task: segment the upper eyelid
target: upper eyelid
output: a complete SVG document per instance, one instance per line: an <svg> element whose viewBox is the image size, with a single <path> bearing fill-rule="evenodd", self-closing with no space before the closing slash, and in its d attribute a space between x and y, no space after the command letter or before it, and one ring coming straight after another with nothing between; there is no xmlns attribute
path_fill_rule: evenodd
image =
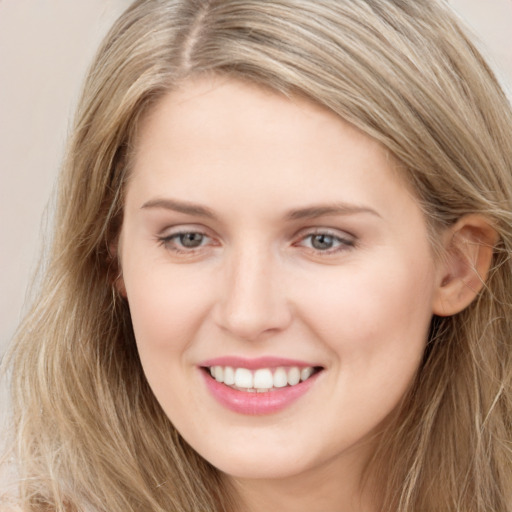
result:
<svg viewBox="0 0 512 512"><path fill-rule="evenodd" d="M188 230L183 230L174 232L165 235L157 236L158 245L164 247L166 251L168 251L177 255L190 256L196 255L206 250L211 243L212 237L200 231ZM209 240L203 240L199 246L195 247L188 247L179 242L179 236L189 233L197 233Z"/></svg>
<svg viewBox="0 0 512 512"><path fill-rule="evenodd" d="M358 244L358 238L353 234L346 231L335 228L315 227L301 230L296 236L292 244L293 246L302 247L309 252L325 257L332 257L344 253L348 250L355 248ZM325 235L334 238L337 242L336 246L323 250L306 246L305 241L309 238L318 235Z"/></svg>
<svg viewBox="0 0 512 512"><path fill-rule="evenodd" d="M204 232L200 231L189 230L186 230L182 231L178 231L174 232L164 235L158 236L158 240L161 242L169 242L169 243L174 240L175 241L179 236L191 233L199 234L208 240L213 240L213 237ZM199 248L198 246L196 249Z"/></svg>
<svg viewBox="0 0 512 512"><path fill-rule="evenodd" d="M211 231L205 227L200 225L190 224L178 224L174 225L168 225L162 229L158 233L158 237L161 238L171 237L176 235L188 233L199 233L206 236L212 236Z"/></svg>
<svg viewBox="0 0 512 512"><path fill-rule="evenodd" d="M203 232L197 231L177 231L179 232L174 232L167 235L164 235L158 238L160 238L166 240L166 239L170 239L184 235L189 234L198 234L206 238L212 238L207 234Z"/></svg>
<svg viewBox="0 0 512 512"><path fill-rule="evenodd" d="M348 247L355 246L356 242L353 238L339 236L327 233L310 233L299 238L298 242L294 242L294 245L298 245L308 239L312 237L321 235L325 235L332 238L337 241L340 245ZM321 252L327 252L331 249L326 250ZM318 250L317 248L313 250Z"/></svg>
<svg viewBox="0 0 512 512"><path fill-rule="evenodd" d="M356 235L346 230L341 229L337 228L323 227L311 227L302 229L294 236L299 237L305 237L313 235L325 234L331 236L342 239L349 239L353 241L357 239Z"/></svg>

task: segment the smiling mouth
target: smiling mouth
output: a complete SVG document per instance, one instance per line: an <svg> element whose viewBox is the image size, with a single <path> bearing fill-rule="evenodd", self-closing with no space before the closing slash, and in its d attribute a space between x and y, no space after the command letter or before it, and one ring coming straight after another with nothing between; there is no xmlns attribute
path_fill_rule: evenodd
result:
<svg viewBox="0 0 512 512"><path fill-rule="evenodd" d="M261 368L254 370L241 367L237 368L230 366L217 366L203 367L203 370L209 374L216 381L236 390L251 393L262 393L274 391L284 388L293 387L307 380L319 372L324 368L315 366L303 367L294 366L288 367L266 368Z"/></svg>

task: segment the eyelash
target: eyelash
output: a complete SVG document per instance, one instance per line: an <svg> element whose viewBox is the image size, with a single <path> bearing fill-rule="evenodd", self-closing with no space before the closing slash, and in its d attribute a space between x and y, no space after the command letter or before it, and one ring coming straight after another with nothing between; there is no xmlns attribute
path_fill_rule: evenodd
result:
<svg viewBox="0 0 512 512"><path fill-rule="evenodd" d="M356 240L351 236L340 236L327 229L319 230L307 233L300 237L299 241L292 244L295 246L302 246L318 255L324 256L328 256L352 249L356 244ZM158 237L158 241L165 249L173 252L179 255L194 255L198 251L205 246L207 241L213 239L203 232L199 231L190 230L177 232L163 237ZM175 242L186 235L198 235L202 237L201 244L196 247L187 248L183 246L183 241ZM331 239L336 246L322 250L312 246L312 241L314 237L325 237ZM311 242L311 246L307 247L303 244L308 238Z"/></svg>
<svg viewBox="0 0 512 512"><path fill-rule="evenodd" d="M322 256L327 256L334 255L341 252L349 250L355 247L356 243L354 237L350 236L341 236L329 230L320 230L312 232L306 234L300 238L299 242L298 242L293 245L303 245L304 241L309 239L311 243L310 247L305 247L308 249ZM314 237L325 237L331 239L335 247L328 248L323 250L312 247L312 241Z"/></svg>
<svg viewBox="0 0 512 512"><path fill-rule="evenodd" d="M166 249L171 251L177 254L181 254L190 255L194 254L204 246L203 241L212 238L200 231L188 230L190 231L183 231L175 233L162 237L158 237L159 244L161 245ZM187 235L199 235L203 237L203 240L201 241L201 245L191 248L186 248L182 245L183 248L180 248L175 241Z"/></svg>

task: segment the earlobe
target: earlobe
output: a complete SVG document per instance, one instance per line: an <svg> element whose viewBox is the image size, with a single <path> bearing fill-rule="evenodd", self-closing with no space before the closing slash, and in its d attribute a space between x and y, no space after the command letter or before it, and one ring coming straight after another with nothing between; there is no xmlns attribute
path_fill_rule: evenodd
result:
<svg viewBox="0 0 512 512"><path fill-rule="evenodd" d="M463 217L446 231L444 235L444 260L440 262L439 279L433 305L433 313L439 316L451 316L465 309L476 297L484 285L491 265L494 247L498 239L497 232L483 216L477 215L468 215Z"/></svg>

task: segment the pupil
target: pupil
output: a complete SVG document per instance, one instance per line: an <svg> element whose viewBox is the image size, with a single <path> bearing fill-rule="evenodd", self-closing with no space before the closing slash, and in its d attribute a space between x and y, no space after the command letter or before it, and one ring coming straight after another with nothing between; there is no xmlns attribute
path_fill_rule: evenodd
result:
<svg viewBox="0 0 512 512"><path fill-rule="evenodd" d="M329 235L325 235L319 234L321 235L314 235L312 239L312 246L316 249L328 249L332 248L333 244L333 237Z"/></svg>
<svg viewBox="0 0 512 512"><path fill-rule="evenodd" d="M193 248L196 247L200 246L203 240L203 235L199 233L187 233L185 234L181 234L180 237L180 243L185 247Z"/></svg>

